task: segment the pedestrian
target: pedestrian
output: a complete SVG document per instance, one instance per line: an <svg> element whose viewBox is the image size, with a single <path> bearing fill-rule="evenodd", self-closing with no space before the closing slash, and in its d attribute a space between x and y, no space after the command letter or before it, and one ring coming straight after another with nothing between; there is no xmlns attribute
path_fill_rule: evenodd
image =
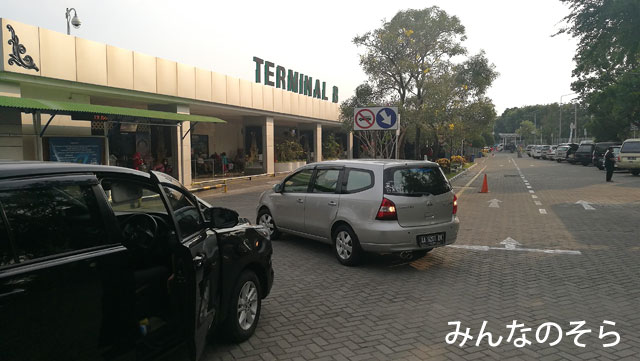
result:
<svg viewBox="0 0 640 361"><path fill-rule="evenodd" d="M615 161L615 156L613 151L613 147L608 147L607 151L604 156L605 160L606 176L606 181L609 182L613 182L611 179L613 174Z"/></svg>

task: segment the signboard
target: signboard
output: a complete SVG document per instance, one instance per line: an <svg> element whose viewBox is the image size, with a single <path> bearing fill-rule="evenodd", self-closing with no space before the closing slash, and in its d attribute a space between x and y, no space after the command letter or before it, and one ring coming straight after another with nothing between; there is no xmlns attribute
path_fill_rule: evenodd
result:
<svg viewBox="0 0 640 361"><path fill-rule="evenodd" d="M399 126L399 116L397 107L370 107L366 108L356 108L354 111L354 130L397 130Z"/></svg>
<svg viewBox="0 0 640 361"><path fill-rule="evenodd" d="M103 144L105 138L95 137L48 137L49 149L50 161L90 164L102 164Z"/></svg>

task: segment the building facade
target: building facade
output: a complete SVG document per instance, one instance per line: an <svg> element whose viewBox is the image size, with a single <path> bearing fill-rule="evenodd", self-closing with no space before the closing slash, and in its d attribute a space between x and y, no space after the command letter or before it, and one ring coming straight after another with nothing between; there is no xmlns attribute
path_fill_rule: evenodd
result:
<svg viewBox="0 0 640 361"><path fill-rule="evenodd" d="M0 83L0 159L73 161L117 165L145 170L158 169L172 174L185 184L192 184L195 179L204 179L242 167L244 174L274 173L276 169L276 145L282 137L292 137L302 143L308 161L322 160L323 133L339 132L337 89L258 58L253 59L257 78L251 81L188 65L6 19L0 19L1 26ZM343 133L340 137L347 157L352 146L352 137ZM296 87L292 86L294 74L300 79ZM290 75L287 83L281 78Z"/></svg>

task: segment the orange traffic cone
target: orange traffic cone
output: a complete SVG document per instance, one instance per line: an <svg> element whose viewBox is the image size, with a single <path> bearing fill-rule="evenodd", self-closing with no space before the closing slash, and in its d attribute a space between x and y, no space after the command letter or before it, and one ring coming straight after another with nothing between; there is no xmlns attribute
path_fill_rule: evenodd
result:
<svg viewBox="0 0 640 361"><path fill-rule="evenodd" d="M489 192L488 187L487 180L487 176L485 173L483 183L480 193L487 193Z"/></svg>

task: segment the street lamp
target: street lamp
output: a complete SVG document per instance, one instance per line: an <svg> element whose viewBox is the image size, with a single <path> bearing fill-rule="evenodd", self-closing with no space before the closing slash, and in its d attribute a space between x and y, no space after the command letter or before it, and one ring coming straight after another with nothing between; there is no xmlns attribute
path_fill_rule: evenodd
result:
<svg viewBox="0 0 640 361"><path fill-rule="evenodd" d="M78 17L75 8L66 8L66 15L65 13L67 24L67 35L70 35L70 25L74 25L72 26L77 29L81 26L81 22ZM72 18L70 17L71 13L72 10L74 14Z"/></svg>
<svg viewBox="0 0 640 361"><path fill-rule="evenodd" d="M566 96L574 95L577 93L569 93L571 94L566 94L561 96L560 99L560 106L559 113L560 111L559 120L559 132L558 139L559 140L558 144L561 140L561 133L562 115L562 98Z"/></svg>

